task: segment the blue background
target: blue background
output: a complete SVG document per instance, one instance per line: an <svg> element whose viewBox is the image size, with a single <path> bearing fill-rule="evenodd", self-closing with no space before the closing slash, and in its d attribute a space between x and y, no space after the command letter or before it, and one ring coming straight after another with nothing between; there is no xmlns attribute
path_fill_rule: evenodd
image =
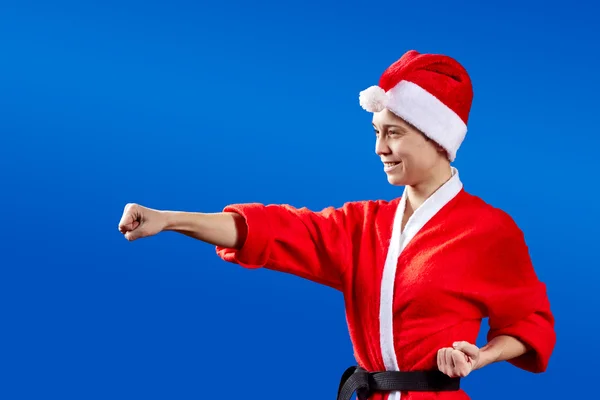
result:
<svg viewBox="0 0 600 400"><path fill-rule="evenodd" d="M116 229L125 204L134 201L153 208L213 212L233 202L285 203L317 209L353 200L397 197L402 189L388 185L375 152L369 114L358 107L358 92L376 82L383 70L408 49L451 54L469 69L476 87L469 132L455 164L468 190L510 213L524 230L540 278L547 283L557 321L558 344L546 374L529 374L501 362L469 375L463 385L474 399L556 398L570 392L569 398L586 398L591 389L583 383L597 368L598 209L597 202L599 61L597 7L579 1L551 4L541 1L513 2L367 2L251 2L106 1L4 2L0 5L0 240L1 399L196 399L201 398L334 399L341 371L354 362L344 318L341 294L301 279L269 271L248 271L220 260L209 245L170 232L130 244ZM233 382L228 371L242 372Z"/></svg>

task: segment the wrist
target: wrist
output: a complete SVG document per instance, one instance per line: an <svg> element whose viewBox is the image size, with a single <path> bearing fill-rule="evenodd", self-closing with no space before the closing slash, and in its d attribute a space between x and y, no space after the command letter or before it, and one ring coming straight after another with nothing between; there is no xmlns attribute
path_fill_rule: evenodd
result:
<svg viewBox="0 0 600 400"><path fill-rule="evenodd" d="M159 213L160 217L162 220L162 231L176 231L181 228L181 212L176 211L160 210Z"/></svg>
<svg viewBox="0 0 600 400"><path fill-rule="evenodd" d="M500 356L500 351L497 347L489 346L485 346L480 349L479 359L475 369L480 369L499 360Z"/></svg>

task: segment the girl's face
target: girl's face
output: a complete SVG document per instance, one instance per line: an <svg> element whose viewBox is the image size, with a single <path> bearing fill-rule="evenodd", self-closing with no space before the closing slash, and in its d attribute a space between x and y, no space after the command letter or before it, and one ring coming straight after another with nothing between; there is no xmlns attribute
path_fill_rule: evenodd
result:
<svg viewBox="0 0 600 400"><path fill-rule="evenodd" d="M389 183L393 185L403 186L407 185L415 186L429 179L440 164L449 162L443 149L405 121L385 108L382 112L374 113L373 120L373 125L376 135L376 151L384 165L384 170L387 175Z"/></svg>

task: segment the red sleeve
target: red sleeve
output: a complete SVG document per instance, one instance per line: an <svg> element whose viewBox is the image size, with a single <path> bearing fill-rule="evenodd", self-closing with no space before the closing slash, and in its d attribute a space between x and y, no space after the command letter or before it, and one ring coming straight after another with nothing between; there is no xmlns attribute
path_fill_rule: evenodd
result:
<svg viewBox="0 0 600 400"><path fill-rule="evenodd" d="M240 250L220 247L216 248L217 254L225 261L236 263L247 268L266 268L292 274L340 290L342 286L342 276L346 267L350 265L353 252L353 238L361 224L361 209L357 203L347 203L341 208L330 207L318 212L311 211L306 208L297 208L287 205L264 205L256 203L231 205L224 208L224 212L235 212L243 216L248 229L246 241Z"/></svg>
<svg viewBox="0 0 600 400"><path fill-rule="evenodd" d="M489 318L490 329L487 336L489 341L500 335L514 336L531 349L527 353L508 362L526 371L537 373L546 371L556 340L554 327L554 317L551 310L545 284L539 280L533 267L523 234L510 220L498 239L492 243L485 255L484 269L476 289Z"/></svg>

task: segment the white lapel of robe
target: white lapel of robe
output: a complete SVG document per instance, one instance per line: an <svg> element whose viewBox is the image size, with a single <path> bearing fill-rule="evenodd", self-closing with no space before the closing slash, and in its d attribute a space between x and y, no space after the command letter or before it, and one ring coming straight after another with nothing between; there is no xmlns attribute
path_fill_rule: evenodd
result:
<svg viewBox="0 0 600 400"><path fill-rule="evenodd" d="M380 343L383 360L386 370L399 370L394 347L393 326L393 298L396 270L399 256L411 240L420 230L436 213L459 193L463 186L458 174L458 170L452 167L452 177L421 205L408 220L403 233L401 230L401 225L406 205L406 188L397 207L393 223L392 235L384 267L381 285L380 312ZM400 392L391 392L388 400L400 400Z"/></svg>

